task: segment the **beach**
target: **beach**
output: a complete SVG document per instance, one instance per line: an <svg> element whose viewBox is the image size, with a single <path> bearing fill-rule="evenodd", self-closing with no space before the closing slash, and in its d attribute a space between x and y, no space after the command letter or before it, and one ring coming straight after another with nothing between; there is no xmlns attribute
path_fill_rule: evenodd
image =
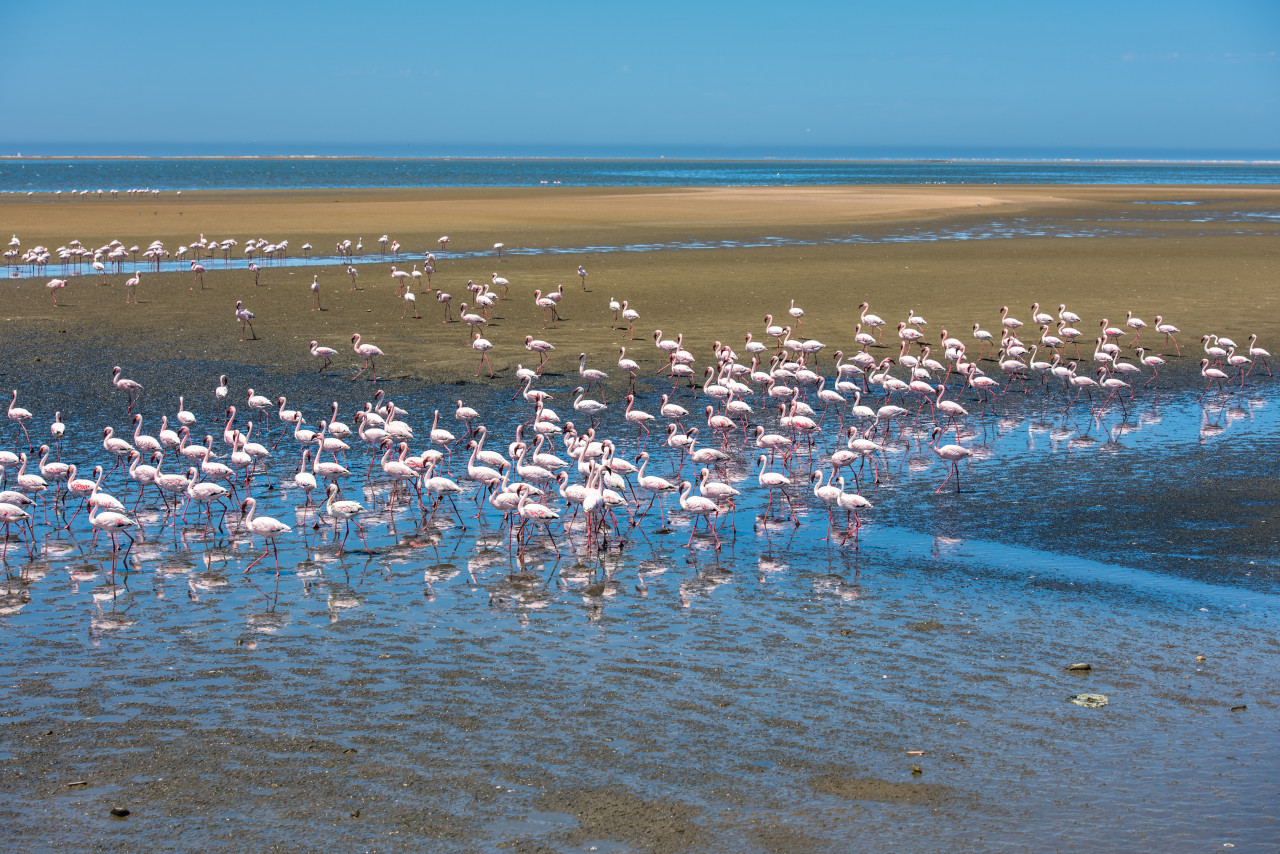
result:
<svg viewBox="0 0 1280 854"><path fill-rule="evenodd" d="M117 344L179 356L226 359L295 372L311 362L306 345L313 338L346 354L345 368L359 364L348 343L356 331L389 354L380 367L389 376L452 382L475 378L467 331L458 323L445 324L433 292L418 296L419 321L405 317L389 268L412 269L428 250L440 256L431 285L452 295L453 312L470 297L464 285L508 278L512 295L487 328L494 368L503 377L534 356L521 347L525 333L557 344L553 371L570 371L579 351L607 369L623 345L635 359L660 368L649 340L653 329L703 342L719 339L735 345L769 313L782 317L790 303L773 305L769 295L781 291L807 309L803 337L836 342L853 331L861 300L884 318L905 318L909 309L925 315L931 337L945 329L966 340L975 321L990 327L1006 304L1014 317L1028 314L1033 301L1055 315L1060 302L1082 315L1122 322L1128 310L1152 325L1156 314L1185 330L1233 331L1236 340L1277 331L1275 220L1249 221L1244 232L1231 215L1280 209L1280 190L1255 187L1057 187L697 188L678 190L504 190L228 192L67 201L0 199L0 230L23 234L24 244L60 245L77 238L90 248L118 238L126 247L162 240L170 252L198 238L238 240L229 261L206 259L205 289L195 288L190 273L147 274L146 265L128 263L99 287L92 275L74 276L55 310L41 279L11 285L9 318L37 338L67 335L71 341L95 340L105 326L137 330ZM834 242L851 228L873 240L903 226L980 229L990 221L1124 223L1126 234L1112 237L949 239L864 243ZM355 292L343 265L274 267L263 261L256 288L242 249L246 238L289 241L292 257L308 242L325 254L344 238L365 245ZM644 252L620 248L689 241L749 244L770 237L789 237L802 243ZM611 328L610 300L625 300L641 314L635 342ZM566 293L555 328L545 329L533 295L563 286ZM236 299L253 311L260 340L241 344L233 312ZM137 269L143 272L138 308L125 308L122 284ZM402 258L381 257L376 240L384 233L402 244ZM1166 216L1191 210L1197 215L1226 213L1225 222L1195 222ZM528 247L563 247L574 253L522 257L515 252ZM312 276L320 280L322 313L309 311ZM451 251L484 254L455 260L435 240L445 234ZM1196 208L1141 203L1199 200ZM501 262L489 248L499 241L509 250ZM575 270L587 268L586 294Z"/></svg>
<svg viewBox="0 0 1280 854"><path fill-rule="evenodd" d="M253 487L264 507L295 528L278 552L246 574L264 544L241 531L210 535L143 501L144 535L123 563L81 531L49 533L46 551L29 561L11 536L0 620L6 848L273 850L747 851L1263 849L1276 838L1276 594L1280 483L1275 470L1276 387L1259 369L1241 389L1199 400L1200 336L1208 332L1274 347L1280 332L1280 187L1056 186L186 192L141 198L0 197L0 229L29 245L188 245L198 237L238 240L229 262L207 258L203 284L187 271L143 272L132 306L123 283L136 269L69 276L55 308L44 276L7 279L0 365L42 442L52 409L69 419L67 459L101 460L102 424L134 430L111 367L142 383L147 431L184 396L200 420L195 439L220 432L225 416L213 389L226 373L239 406L248 386L302 408L313 426L336 404L345 420L379 389L409 410L419 451L435 418L462 433L452 414L457 399L481 409L501 450L532 410L516 393L516 365L537 366L526 334L556 345L538 385L570 419L579 358L609 373L602 427L637 462L641 439L620 413L628 384L618 350L639 361L638 404L655 411L668 393L700 417L708 399L657 375L667 363L652 338L683 335L701 373L719 339L746 357L745 334L764 340L765 315L825 344L816 369L831 377L837 349L851 355L864 301L887 322L876 359L897 355L897 325L915 312L940 362L943 329L978 350L973 323L999 335L1002 305L1038 341L1030 309L1079 313L1086 372L1101 317L1123 328L1129 312L1146 320L1141 340L1161 352L1156 314L1183 330L1159 385L1099 414L1043 390L1000 394L997 415L967 419L964 492L952 493L924 429L896 430L880 476L860 482L873 504L857 539L822 537L831 520L804 479L844 437L829 419L821 449L795 458L797 522L767 513L754 448L736 434L727 476L747 494L722 551L667 497L672 530L658 530L659 509L590 551L583 532L516 558L495 513L474 521L470 495L426 525L412 507L371 512L346 551L289 479L299 462L291 438L281 440L271 489ZM480 375L466 323L445 323L435 290L450 292L453 314L496 274L510 289L483 330L497 376ZM330 254L339 240L363 241L354 283L342 262L261 263L256 286L241 247L257 236ZM348 496L385 509L389 491L355 438ZM408 316L389 271L419 269L428 250L439 257ZM383 350L373 383L350 344L354 332ZM563 286L557 322L545 324L533 296ZM633 339L608 307L615 298L640 312ZM339 350L327 378L307 348L312 339ZM242 340L235 301L253 310L256 340ZM402 243L398 257L379 254L381 235ZM1086 692L1108 696L1105 708L1072 702ZM775 423L767 400L752 421ZM323 311L310 310L315 277Z"/></svg>

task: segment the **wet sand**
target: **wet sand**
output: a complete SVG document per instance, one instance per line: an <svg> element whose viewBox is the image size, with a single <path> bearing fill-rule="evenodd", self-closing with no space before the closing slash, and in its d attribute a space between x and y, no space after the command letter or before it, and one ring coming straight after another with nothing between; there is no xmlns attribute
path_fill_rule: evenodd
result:
<svg viewBox="0 0 1280 854"><path fill-rule="evenodd" d="M1194 439L1199 413L1174 394L1148 396L1131 445L1101 454L1102 431L1071 422L1063 452L1043 451L1063 415L1028 400L982 431L1010 469L980 468L965 499L932 495L940 470L925 456L901 464L875 499L881 508L858 551L823 546L821 511L806 507L806 535L774 546L740 517L742 546L721 557L676 535L590 564L577 559L516 564L448 528L397 541L380 528L374 554L333 559L332 544L290 549L278 600L258 596L239 573L259 544L155 542L122 589L111 588L102 555L59 540L48 557L5 573L5 605L29 598L22 614L4 618L2 838L8 848L299 850L330 846L379 850L645 851L1016 850L1193 849L1262 845L1275 831L1275 611L1237 600L1274 584L1278 487L1267 458L1265 420L1276 401L1262 379L1210 416L1225 427L1218 443ZM804 336L848 343L862 298L886 319L925 314L930 332L998 326L1000 304L1067 303L1083 316L1163 313L1184 329L1181 373L1192 371L1199 331L1277 336L1275 226L1227 227L1160 222L1129 200L1151 196L1275 210L1279 193L1229 188L1087 189L1063 202L1018 196L1018 216L1140 216L1151 237L998 240L443 260L435 280L462 301L461 283L500 271L519 295L565 283L564 322L545 332L529 299L503 303L490 333L499 379L457 393L496 412L508 395L526 331L559 343L548 384L564 395L579 350L615 375L607 299L630 299L642 313L641 331L684 332L703 365L713 336L733 341L795 298L806 310ZM121 422L123 407L107 381L115 363L146 385L150 420L185 392L211 424L215 374L296 394L307 408L371 395L374 385L316 378L304 345L314 337L341 349L356 330L388 351L382 386L415 413L414 429L475 369L461 324L443 325L426 299L421 321L401 320L386 262L367 255L382 227L334 233L366 240L357 293L336 267L264 269L257 289L247 271L209 269L207 290L188 290L189 276L144 277L140 306L125 309L121 274L107 287L76 277L53 308L42 281L8 284L2 371L34 409L87 408L86 422ZM760 209L729 225L701 211L679 227L634 224L662 212L640 209L616 240L838 232L850 219L774 223ZM481 222L487 196L521 198L463 240L519 242L503 229L535 215L539 193L456 193ZM528 224L547 242L605 243L587 230L584 222ZM1108 564L1140 566L1139 580L1065 568L1082 552ZM242 343L230 310L238 298L257 311L259 341ZM1162 430L1189 421L1172 476ZM1105 691L1113 704L1086 711L1066 699L1078 691ZM325 283L325 313L306 311L312 272ZM640 333L633 354L656 372L653 344ZM931 208L927 216L952 221L989 217ZM1022 435L1040 451L1013 455L1006 446ZM577 263L589 268L588 294L578 292ZM1093 661L1091 673L1067 672L1073 661ZM4 225L34 243L34 230Z"/></svg>
<svg viewBox="0 0 1280 854"><path fill-rule="evenodd" d="M791 299L807 311L801 334L849 350L862 299L893 328L912 309L928 318L931 338L944 329L969 341L973 322L997 330L1001 304L1026 321L1033 300L1053 313L1062 301L1082 316L1121 323L1130 310L1153 326L1156 313L1183 329L1182 341L1194 349L1201 333L1218 332L1243 343L1252 331L1272 341L1280 331L1275 275L1280 259L1280 220L1195 223L1174 218L1189 209L1136 201L1201 201L1194 213L1280 211L1280 190L1266 188L880 187L674 190L505 190L194 193L151 200L0 201L0 231L19 232L25 244L62 245L74 237L93 247L114 237L128 244L162 238L171 250L203 233L208 237L290 239L294 256L306 240L327 252L338 239L364 240L357 292L341 266L263 267L256 287L237 246L228 270L220 257L206 261L205 291L185 273L142 274L138 307L125 307L123 283L135 265L97 285L93 276L74 276L54 309L43 279L10 283L5 322L22 324L24 336L56 359L58 338L110 345L131 371L145 371L146 352L300 370L311 363L306 344L313 338L342 352L336 364L354 374L360 362L349 347L354 331L387 352L379 367L384 376L454 382L473 378L476 364L463 323L442 324L443 310L423 283L416 303L421 319L405 318L389 269L411 269L445 232L453 248L587 247L712 238L747 241L785 234L818 240L816 245L557 255L454 258L442 254L432 285L452 295L454 312L470 298L465 283L490 281L495 272L510 280L512 300L502 302L486 332L500 379L537 358L521 346L527 333L557 345L552 372L571 372L579 351L608 372L621 345L651 373L661 366L649 335L658 327L670 338L681 331L704 359L716 338L738 346L745 331L761 332L765 312L786 323ZM1031 222L1052 217L1083 223L1124 222L1131 237L986 239L864 244L821 243L853 227L872 235L910 220L972 226L1013 216ZM635 342L611 328L610 299L627 300L640 314ZM545 330L533 294L564 289L560 322ZM259 340L241 343L232 310L239 299L254 313ZM376 254L376 239L384 232L403 243L398 262ZM311 276L321 281L323 312L309 312ZM589 270L585 294L575 271L579 263ZM1085 326L1087 344L1097 326Z"/></svg>

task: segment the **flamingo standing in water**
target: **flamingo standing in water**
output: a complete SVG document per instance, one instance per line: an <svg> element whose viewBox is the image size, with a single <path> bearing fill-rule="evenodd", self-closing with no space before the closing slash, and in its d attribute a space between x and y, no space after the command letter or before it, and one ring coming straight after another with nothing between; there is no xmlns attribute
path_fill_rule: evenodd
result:
<svg viewBox="0 0 1280 854"><path fill-rule="evenodd" d="M134 543L133 537L129 535L127 529L131 527L138 527L138 522L122 513L111 511L100 511L98 504L93 504L89 517L90 524L96 529L110 534L113 546L113 556L118 550L118 534L123 533L129 541L129 545L126 549L125 554L127 556Z"/></svg>
<svg viewBox="0 0 1280 854"><path fill-rule="evenodd" d="M715 540L715 547L718 552L721 547L721 542L715 529L711 522L711 517L718 515L721 511L720 506L713 500L700 496L691 496L692 486L691 481L685 480L680 483L680 505L683 510L694 515L694 524L686 548L691 547L693 538L696 533L698 520L703 518L706 522L706 526Z"/></svg>
<svg viewBox="0 0 1280 854"><path fill-rule="evenodd" d="M265 546L262 554L245 568L244 575L266 557L268 553L274 551L277 577L279 572L278 550L273 539L282 534L290 532L291 528L275 518L256 515L256 499L247 496L242 502L243 524L251 533L264 539Z"/></svg>
<svg viewBox="0 0 1280 854"><path fill-rule="evenodd" d="M950 464L952 470L936 490L935 494L941 491L947 482L954 476L956 484L956 493L961 492L958 461L973 456L972 451L956 444L950 444L938 446L937 442L945 430L941 427L935 427L932 434L932 441L928 446L940 459Z"/></svg>
<svg viewBox="0 0 1280 854"><path fill-rule="evenodd" d="M365 512L365 508L357 502L349 500L337 500L339 489L336 483L329 483L326 489L326 511L333 522L335 538L338 519L344 521L345 525L344 534L340 543L338 555L342 554L349 531L351 519L357 519L357 530L366 549L368 548L362 527L358 521L357 517Z"/></svg>
<svg viewBox="0 0 1280 854"><path fill-rule="evenodd" d="M361 335L358 333L352 335L353 348L356 354L364 358L366 362L366 366L353 377L353 380L357 379L368 370L372 370L374 374L373 378L376 383L377 379L376 368L374 359L385 354L373 344L361 344Z"/></svg>
<svg viewBox="0 0 1280 854"><path fill-rule="evenodd" d="M32 418L32 414L29 410L16 406L16 401L18 393L16 389L13 392L13 397L8 408L8 418L19 426L27 440L28 448L31 445L30 438L24 423ZM15 449L17 444L15 440Z"/></svg>

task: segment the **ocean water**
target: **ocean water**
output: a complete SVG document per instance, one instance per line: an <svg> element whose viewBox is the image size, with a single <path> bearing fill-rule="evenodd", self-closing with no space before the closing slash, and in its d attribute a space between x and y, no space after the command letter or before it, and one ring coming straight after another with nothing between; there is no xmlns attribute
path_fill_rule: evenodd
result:
<svg viewBox="0 0 1280 854"><path fill-rule="evenodd" d="M147 189L160 191L254 189L568 186L799 186L875 184L1280 184L1280 162L1247 162L944 160L745 160L426 158L231 157L227 158L0 158L0 193L43 193Z"/></svg>

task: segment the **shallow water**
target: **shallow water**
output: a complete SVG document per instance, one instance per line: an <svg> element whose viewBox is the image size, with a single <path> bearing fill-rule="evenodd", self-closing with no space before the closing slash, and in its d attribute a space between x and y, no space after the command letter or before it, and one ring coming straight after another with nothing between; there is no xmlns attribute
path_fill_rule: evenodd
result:
<svg viewBox="0 0 1280 854"><path fill-rule="evenodd" d="M66 534L40 527L42 553L31 561L10 541L1 624L6 838L125 848L163 844L180 821L184 843L223 849L285 845L475 850L514 845L562 850L853 850L886 843L905 850L1127 847L1169 850L1264 846L1277 838L1276 631L1280 572L1274 439L1280 418L1271 381L1253 375L1243 391L1196 401L1197 385L1139 392L1125 418L1112 402L1101 419L1044 392L1000 396L998 417L970 417L960 434L975 456L961 465L962 492L934 492L947 474L915 427L892 441L856 540L825 542L826 516L804 484L838 444L830 416L814 453L798 452L791 468L800 525L760 519L767 501L738 432L727 476L744 494L720 552L701 534L687 550L691 522L668 497L671 533L661 534L657 507L632 530L625 518L604 552L587 551L580 523L554 549L540 536L523 560L511 554L492 510L479 521L468 497L424 527L417 509L387 514L385 479L350 478L343 491L366 505L366 550L353 531L344 554L287 481L298 461L291 440L279 444L273 491L254 481L260 511L295 526L281 542L278 580L270 556L245 576L262 544L241 533L203 535L198 522L168 527L153 497L138 514L147 532L125 561L90 543L83 515ZM367 386L300 376L290 382L237 368L235 385L287 393L314 424L336 398L349 424ZM121 402L71 385L43 388L42 406L81 397L100 413L69 418L64 459L101 463L100 427L109 420L126 434ZM435 407L448 430L457 389L380 382L405 410L421 451ZM505 390L467 390L500 451L529 407ZM194 373L188 364L143 404L149 431L179 392L214 434L219 407L182 383ZM637 442L612 394L602 429L633 459ZM542 383L567 418L572 381L551 376ZM652 472L668 476L678 464L654 434ZM1068 700L1081 691L1108 694L1109 706L1085 710ZM106 481L120 498L130 495L117 471ZM350 469L363 473L368 456L353 449ZM134 811L124 822L106 816L118 804ZM1094 665L1088 674L1066 672L1078 660ZM636 403L655 412L657 390Z"/></svg>
<svg viewBox="0 0 1280 854"><path fill-rule="evenodd" d="M1047 161L1036 156L922 159L903 159L901 153L876 160L830 159L718 159L705 159L619 159L606 156L595 159L438 158L433 159L288 157L174 158L0 158L0 193L98 194L110 188L160 190L424 187L601 186L784 186L872 184L1280 184L1280 164L1265 155L1256 162L1214 162L1193 156L1186 162L1152 162L1149 155L1138 155L1149 162L1122 162L1134 154L1121 155L1117 162Z"/></svg>

